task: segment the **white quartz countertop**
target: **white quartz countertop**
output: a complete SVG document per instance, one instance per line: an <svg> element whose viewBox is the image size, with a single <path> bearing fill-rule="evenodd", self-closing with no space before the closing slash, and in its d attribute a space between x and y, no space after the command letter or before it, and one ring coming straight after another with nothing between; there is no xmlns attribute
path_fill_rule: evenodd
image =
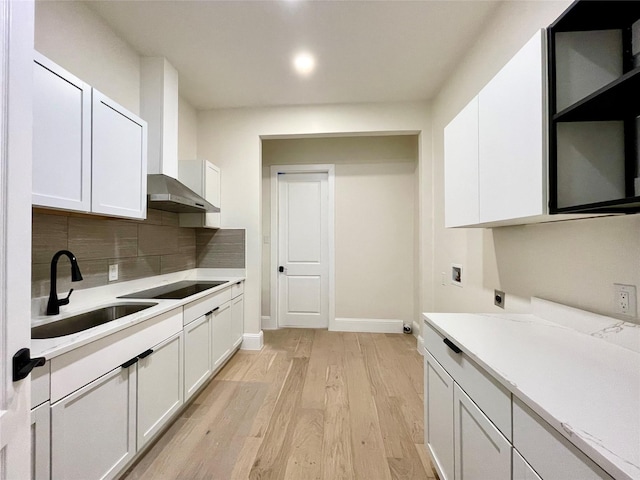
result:
<svg viewBox="0 0 640 480"><path fill-rule="evenodd" d="M44 315L47 297L32 300L32 327L49 323L109 305L133 303L155 303L156 305L141 311L77 333L55 338L31 340L31 357L44 357L48 360L72 350L169 311L183 306L194 301L230 287L235 283L245 279L244 270L200 269L193 269L184 271L82 290L74 291L69 305L61 307L61 314L53 316ZM182 299L122 299L116 297L184 280L227 281L227 283Z"/></svg>
<svg viewBox="0 0 640 480"><path fill-rule="evenodd" d="M603 334L625 336L625 342L629 343L629 338L639 338L640 326L618 321L610 328L588 334L534 315L522 314L468 314L424 313L424 319L443 335L451 340L509 390L542 417L560 433L616 479L640 479L640 353L603 339Z"/></svg>

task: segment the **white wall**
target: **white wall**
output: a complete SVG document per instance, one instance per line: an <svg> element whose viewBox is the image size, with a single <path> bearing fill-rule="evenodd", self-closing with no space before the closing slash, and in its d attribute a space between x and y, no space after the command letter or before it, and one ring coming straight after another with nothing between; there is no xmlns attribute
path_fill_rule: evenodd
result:
<svg viewBox="0 0 640 480"><path fill-rule="evenodd" d="M179 116L178 149L178 160L197 159L197 112L191 104L180 96L178 112Z"/></svg>
<svg viewBox="0 0 640 480"><path fill-rule="evenodd" d="M613 282L640 285L640 215L602 218L494 229L444 229L443 190L443 128L539 28L549 25L571 2L506 2L497 9L492 21L433 102L434 232L433 311L502 311L493 306L493 288L506 291L506 310L528 312L530 296L537 296L607 314L613 315ZM464 264L465 287L441 286L440 272L449 272L451 262Z"/></svg>
<svg viewBox="0 0 640 480"><path fill-rule="evenodd" d="M430 272L431 255L425 254L428 247L430 224L430 177L431 127L428 103L402 103L398 104L333 105L280 108L215 110L198 113L198 156L210 159L222 168L222 227L241 227L247 229L247 279L245 291L245 332L256 333L260 331L261 305L261 267L262 263L261 186L262 168L261 137L305 135L319 135L399 132L426 133L419 136L419 160L418 169L421 188L419 205L421 222L419 235L420 259L423 274L419 280L419 291L425 293L420 303L426 306L426 295L432 289L424 283L432 279L423 272Z"/></svg>
<svg viewBox="0 0 640 480"><path fill-rule="evenodd" d="M140 110L140 59L138 53L115 34L103 20L82 2L62 1L37 1L35 11L35 49L137 115Z"/></svg>
<svg viewBox="0 0 640 480"><path fill-rule="evenodd" d="M414 268L418 259L414 248L417 243L417 206L415 194L417 171L418 137L412 136L344 137L267 140L262 142L263 177L262 188L262 227L264 236L269 236L271 227L270 165L311 164L335 164L335 221L336 281L335 310L337 318L384 319L397 319L410 323L414 318L414 294L417 284ZM270 244L262 244L262 316L270 316Z"/></svg>

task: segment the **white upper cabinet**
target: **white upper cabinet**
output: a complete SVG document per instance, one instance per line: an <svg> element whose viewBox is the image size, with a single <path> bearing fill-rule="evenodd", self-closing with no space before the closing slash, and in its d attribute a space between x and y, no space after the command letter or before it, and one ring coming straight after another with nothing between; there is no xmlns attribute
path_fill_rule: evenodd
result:
<svg viewBox="0 0 640 480"><path fill-rule="evenodd" d="M94 89L93 94L93 108L92 153L93 160L92 205L92 212L108 215L133 218L146 218L147 140L146 123L136 116Z"/></svg>
<svg viewBox="0 0 640 480"><path fill-rule="evenodd" d="M445 226L493 226L528 223L546 214L546 165L547 161L546 128L546 53L544 29L534 35L463 110L445 127L444 152L445 170Z"/></svg>
<svg viewBox="0 0 640 480"><path fill-rule="evenodd" d="M38 53L35 52L33 114L33 160L32 201L33 205L89 212L91 204L91 87Z"/></svg>
<svg viewBox="0 0 640 480"><path fill-rule="evenodd" d="M32 201L35 206L141 219L146 215L147 125L144 121L43 56L34 51L33 177L32 186Z"/></svg>
<svg viewBox="0 0 640 480"><path fill-rule="evenodd" d="M546 198L546 164L547 160L544 123L546 101L544 91L546 72L546 56L543 33L539 31L527 43L499 72L479 94L479 189L480 223L524 218L544 214Z"/></svg>
<svg viewBox="0 0 640 480"><path fill-rule="evenodd" d="M445 164L445 227L452 227L470 225L479 223L478 159L478 97L476 96L444 129Z"/></svg>
<svg viewBox="0 0 640 480"><path fill-rule="evenodd" d="M219 208L221 203L221 173L219 168L208 161L200 159L201 160L182 160L178 162L179 180L196 193L215 206ZM221 228L220 213L182 213L180 216L180 226L189 227Z"/></svg>

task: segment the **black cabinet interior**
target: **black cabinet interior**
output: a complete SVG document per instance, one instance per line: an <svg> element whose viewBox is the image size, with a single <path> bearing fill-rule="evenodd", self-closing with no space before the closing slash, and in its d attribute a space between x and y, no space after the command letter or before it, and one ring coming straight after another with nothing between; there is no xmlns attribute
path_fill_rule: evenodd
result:
<svg viewBox="0 0 640 480"><path fill-rule="evenodd" d="M640 126L640 1L605 1L577 0L548 28L549 74L549 205L551 213L640 213L640 158L638 146L638 133Z"/></svg>

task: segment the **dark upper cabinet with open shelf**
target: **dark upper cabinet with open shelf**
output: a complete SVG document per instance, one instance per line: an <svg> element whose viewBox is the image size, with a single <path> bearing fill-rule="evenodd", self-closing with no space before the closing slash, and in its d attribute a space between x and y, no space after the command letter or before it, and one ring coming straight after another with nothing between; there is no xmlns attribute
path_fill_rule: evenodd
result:
<svg viewBox="0 0 640 480"><path fill-rule="evenodd" d="M625 213L640 212L640 157L638 145L640 122L640 1L602 1L580 0L573 3L548 29L549 73L549 163L550 213Z"/></svg>

